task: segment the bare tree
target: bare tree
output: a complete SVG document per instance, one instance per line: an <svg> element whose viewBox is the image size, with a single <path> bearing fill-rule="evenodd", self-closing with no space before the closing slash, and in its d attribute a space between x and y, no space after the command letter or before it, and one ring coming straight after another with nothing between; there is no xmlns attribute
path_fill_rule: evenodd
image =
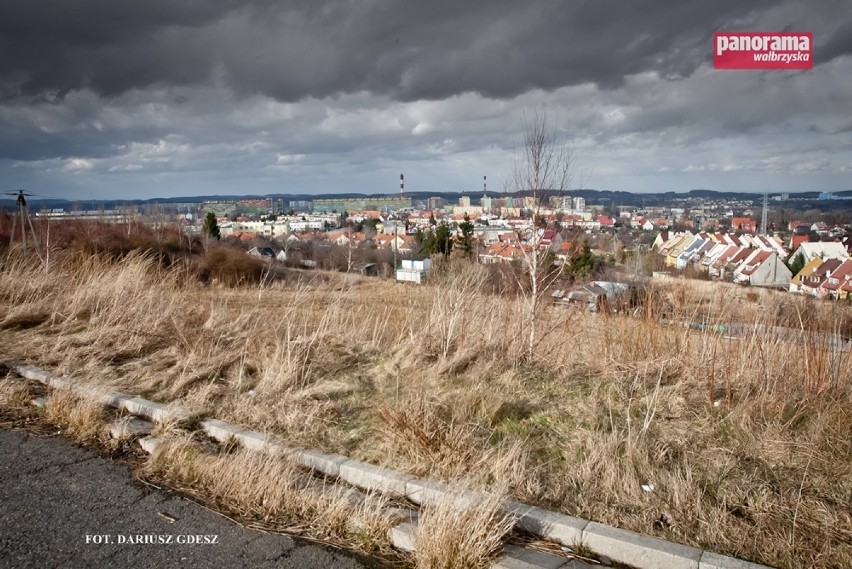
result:
<svg viewBox="0 0 852 569"><path fill-rule="evenodd" d="M559 135L556 125L549 121L547 111L543 108L537 108L531 116L524 114L523 124L524 134L524 146L516 157L512 174L515 190L529 196L526 204L531 211L531 227L526 236L519 232L520 239L525 238L530 247L521 249L529 272L529 289L526 293L525 320L524 325L528 335L527 358L532 360L537 342L537 319L546 289L558 275L558 270L552 270L550 266L542 266L553 257L539 247L547 224L540 215L548 197L562 195L571 181L573 170L572 157L565 138Z"/></svg>

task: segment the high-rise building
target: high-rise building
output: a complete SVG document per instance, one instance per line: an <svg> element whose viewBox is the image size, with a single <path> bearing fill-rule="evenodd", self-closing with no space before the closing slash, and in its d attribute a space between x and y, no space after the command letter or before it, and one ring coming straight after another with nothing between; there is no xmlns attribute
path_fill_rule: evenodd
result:
<svg viewBox="0 0 852 569"><path fill-rule="evenodd" d="M306 212L310 212L312 209L312 200L290 200L288 203L289 208L296 211Z"/></svg>
<svg viewBox="0 0 852 569"><path fill-rule="evenodd" d="M334 212L341 213L344 211L362 211L366 210L383 211L391 211L411 207L411 198L397 196L369 197L361 198L317 199L313 200L313 212Z"/></svg>
<svg viewBox="0 0 852 569"><path fill-rule="evenodd" d="M445 204L444 198L440 197L431 197L427 199L427 209L432 210L436 210L444 208Z"/></svg>
<svg viewBox="0 0 852 569"><path fill-rule="evenodd" d="M470 199L468 196L461 196L459 199L459 206L462 207L470 207L471 204Z"/></svg>

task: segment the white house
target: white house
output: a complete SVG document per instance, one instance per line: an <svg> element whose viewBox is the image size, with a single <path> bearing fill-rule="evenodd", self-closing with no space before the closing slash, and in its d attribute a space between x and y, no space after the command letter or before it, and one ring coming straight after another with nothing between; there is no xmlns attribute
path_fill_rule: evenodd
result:
<svg viewBox="0 0 852 569"><path fill-rule="evenodd" d="M402 260L400 268L396 270L396 280L402 282L412 282L421 284L431 267L431 259L425 259L423 260Z"/></svg>
<svg viewBox="0 0 852 569"><path fill-rule="evenodd" d="M763 250L755 250L755 252L743 261L741 265L734 271L733 278L734 282L756 286L763 286L785 288L789 287L793 274L783 262L775 251Z"/></svg>
<svg viewBox="0 0 852 569"><path fill-rule="evenodd" d="M691 258L705 243L708 238L705 234L704 238L700 234L693 236L693 239L678 256L676 260L676 269L682 269L686 268Z"/></svg>

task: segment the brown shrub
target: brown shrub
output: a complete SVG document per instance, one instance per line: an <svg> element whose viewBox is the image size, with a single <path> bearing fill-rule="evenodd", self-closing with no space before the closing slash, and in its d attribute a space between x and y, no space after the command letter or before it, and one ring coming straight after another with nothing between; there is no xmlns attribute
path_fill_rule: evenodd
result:
<svg viewBox="0 0 852 569"><path fill-rule="evenodd" d="M215 280L228 287L256 284L263 282L268 272L268 266L263 262L248 255L243 250L224 247L213 247L207 251L201 261L200 274L201 280L205 282Z"/></svg>
<svg viewBox="0 0 852 569"><path fill-rule="evenodd" d="M181 259L200 252L200 245L182 237L178 227L167 227L156 230L140 223L126 224L117 224L93 222L64 222L51 228L51 243L60 248L65 248L90 255L104 255L113 259L121 259L135 251L154 254L162 266L170 266Z"/></svg>

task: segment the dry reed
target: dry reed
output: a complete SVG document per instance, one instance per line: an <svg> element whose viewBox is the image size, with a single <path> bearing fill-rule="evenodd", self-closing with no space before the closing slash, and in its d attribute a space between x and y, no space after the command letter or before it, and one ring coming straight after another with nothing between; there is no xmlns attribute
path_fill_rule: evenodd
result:
<svg viewBox="0 0 852 569"><path fill-rule="evenodd" d="M449 481L463 474L477 488L502 482L511 496L570 513L781 567L838 567L852 565L852 417L852 354L819 334L850 333L852 310L843 304L810 301L774 291L750 290L724 283L676 282L655 286L634 315L590 314L554 306L542 309L535 360L524 360L523 298L493 296L479 265L452 266L438 283L420 287L348 275L305 272L299 280L232 289L199 285L180 264L166 269L152 257L133 253L119 259L56 254L48 271L37 263L11 255L0 261L0 335L10 359L32 363L87 381L165 401L178 401L192 410L282 435L293 441ZM780 334L775 326L794 328L797 334Z"/></svg>

